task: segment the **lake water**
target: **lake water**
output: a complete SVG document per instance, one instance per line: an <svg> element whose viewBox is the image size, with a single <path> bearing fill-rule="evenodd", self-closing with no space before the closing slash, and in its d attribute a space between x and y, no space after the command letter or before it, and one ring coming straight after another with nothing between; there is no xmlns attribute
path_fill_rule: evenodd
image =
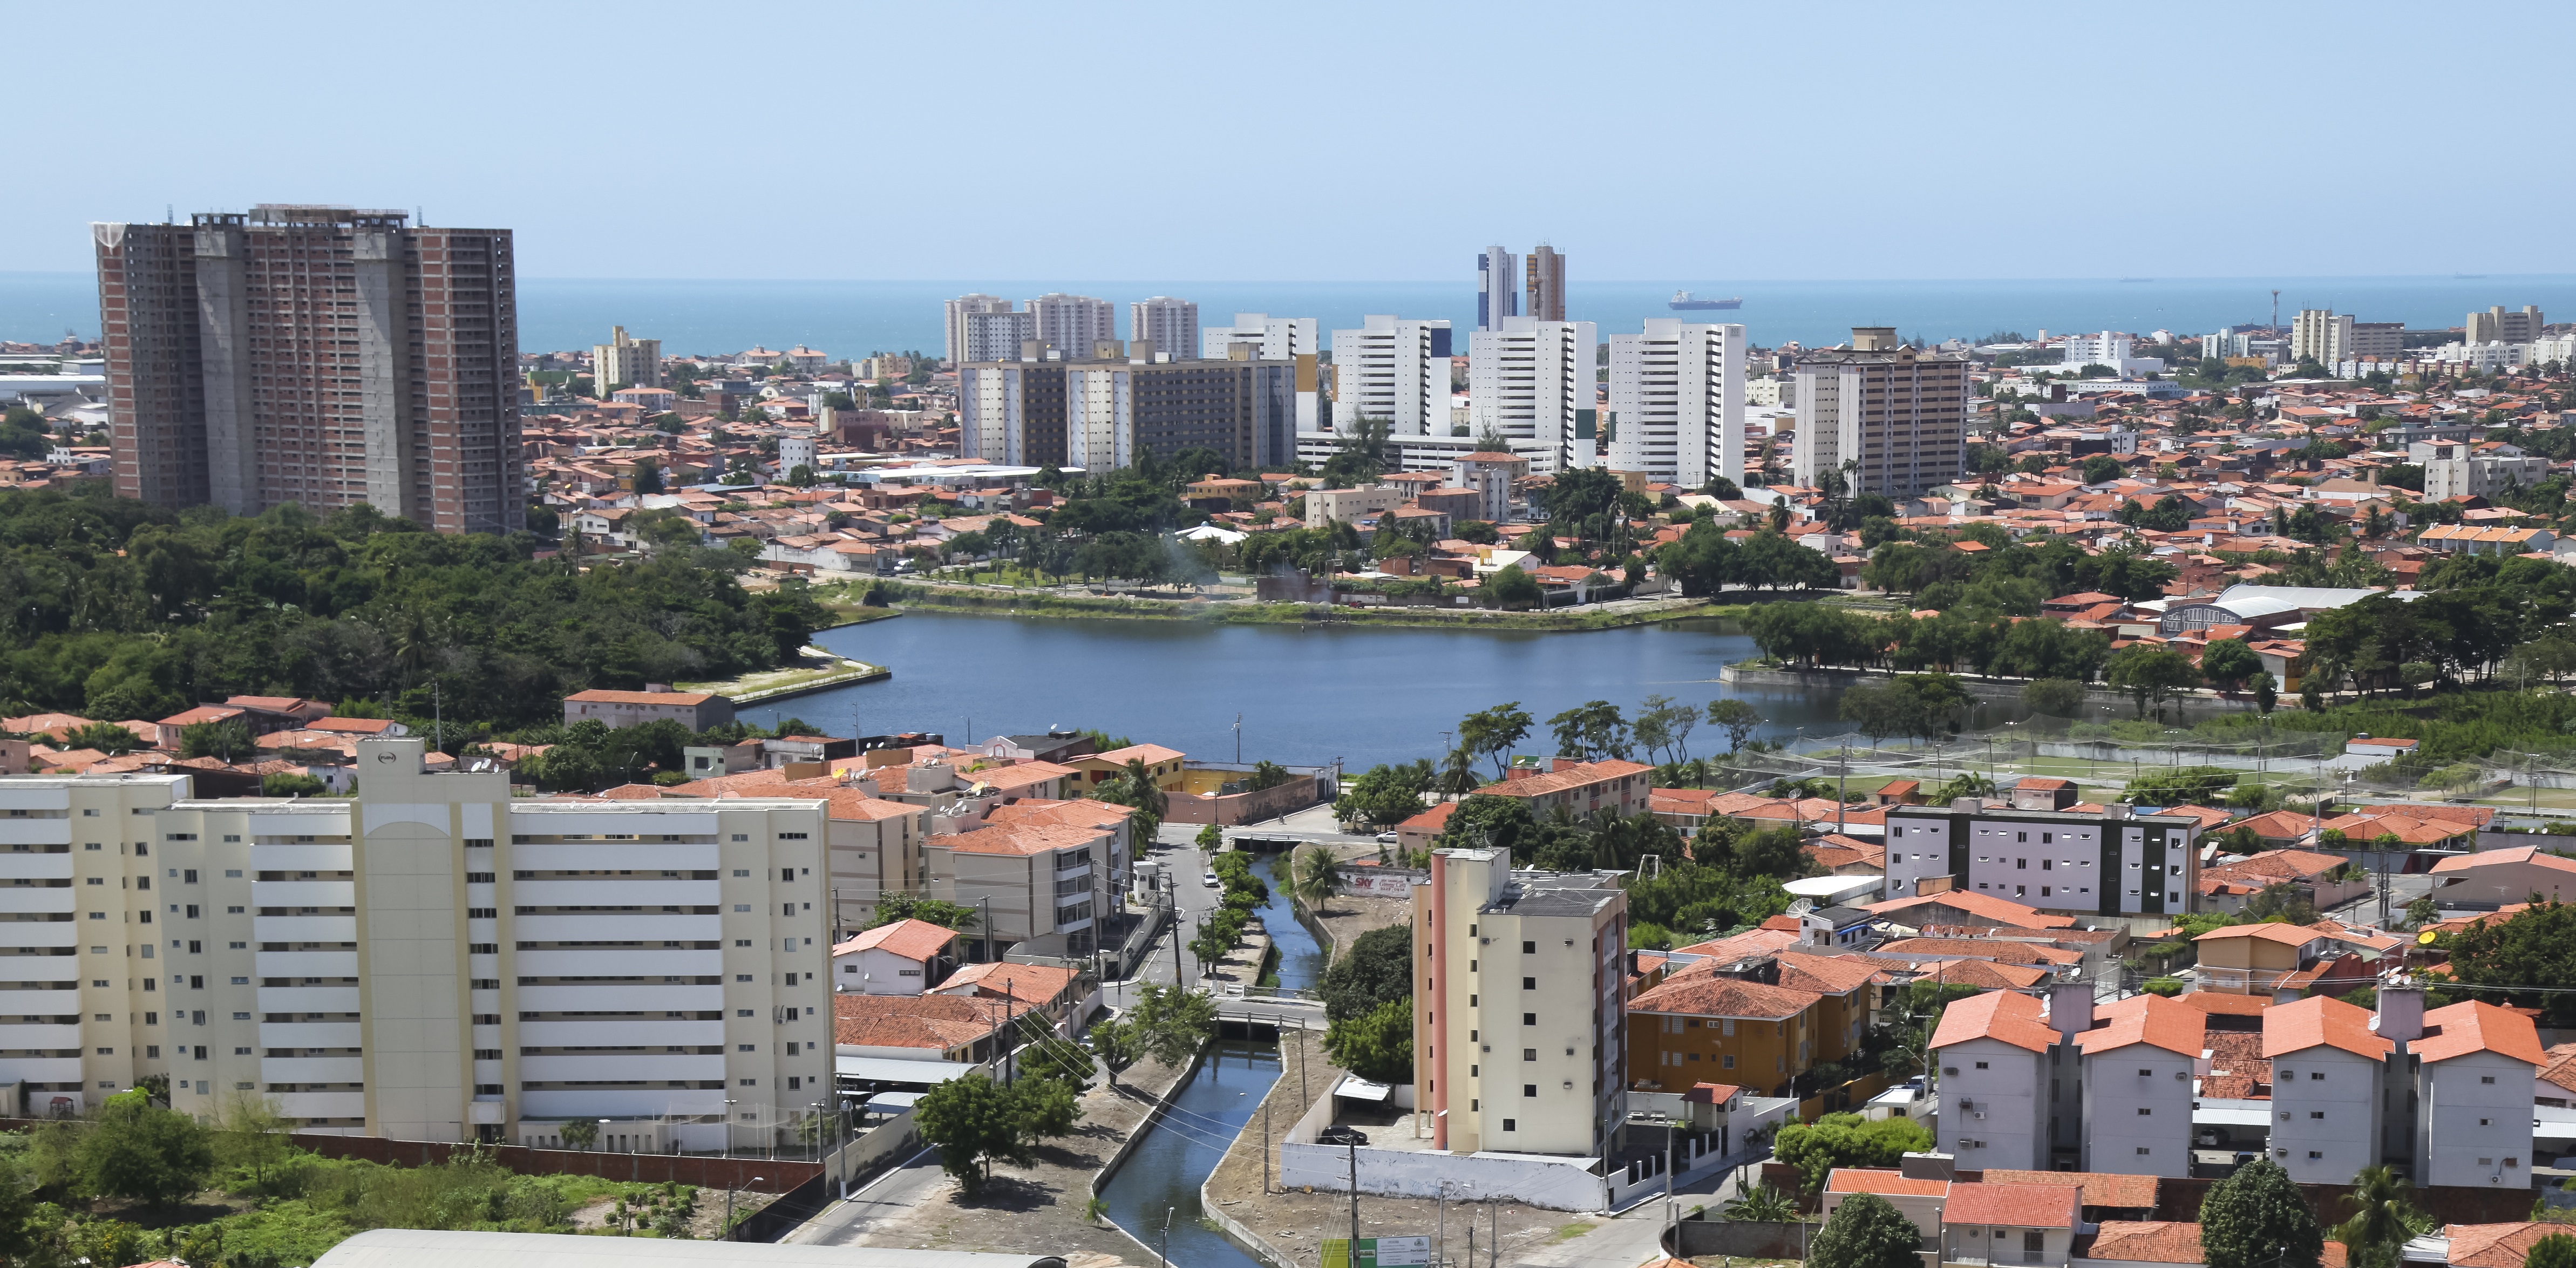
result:
<svg viewBox="0 0 2576 1268"><path fill-rule="evenodd" d="M1721 666L1756 654L1750 639L1715 621L1683 621L1599 632L1539 633L1301 626L1223 626L1184 621L1029 619L916 613L820 633L814 641L835 653L892 668L894 677L746 708L744 719L767 725L776 717L796 716L833 735L940 732L953 744L1058 728L1091 729L1174 748L1202 760L1235 761L1237 716L1241 717L1240 760L1315 766L1341 760L1348 770L1444 754L1465 714L1514 700L1537 720L1532 740L1544 739L1547 717L1598 698L1632 712L1643 697L1659 693L1700 706L1720 697L1744 697L1767 717L1763 736L1843 733L1833 698L1736 691L1715 681ZM1702 755L1723 749L1721 733L1702 725L1691 750Z"/></svg>
<svg viewBox="0 0 2576 1268"><path fill-rule="evenodd" d="M2328 307L2373 321L2400 321L2413 328L2449 328L2491 305L2537 304L2546 312L2576 311L2576 276L2187 278L2121 282L2114 279L1841 280L1695 279L1596 280L1584 277L1578 252L1568 290L1568 317L1599 323L1602 335L1636 331L1645 316L1744 323L1755 344L1843 342L1854 325L1895 325L1906 336L1976 338L2000 330L2202 331L2270 320L2275 287L2284 322L2302 307ZM1166 294L1198 302L1203 323L1219 324L1244 311L1317 318L1323 330L1352 327L1368 312L1453 321L1462 355L1475 312L1471 253L1453 279L1336 282L968 279L938 281L521 279L518 318L522 351L587 349L618 323L678 356L808 344L838 359L906 350L941 352L942 301L973 291L1024 300L1054 290L1112 300L1123 328L1126 301ZM93 338L98 330L95 281L91 273L0 272L0 339L52 342L68 329ZM1666 303L1675 288L1708 298L1741 297L1741 310L1674 314Z"/></svg>

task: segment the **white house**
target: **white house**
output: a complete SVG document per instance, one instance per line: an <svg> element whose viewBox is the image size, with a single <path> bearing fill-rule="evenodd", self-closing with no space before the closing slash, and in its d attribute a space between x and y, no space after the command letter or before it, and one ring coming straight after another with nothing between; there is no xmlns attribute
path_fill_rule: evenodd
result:
<svg viewBox="0 0 2576 1268"><path fill-rule="evenodd" d="M922 995L940 973L940 966L957 934L950 929L919 919L902 919L864 931L833 946L831 978L835 992L877 995Z"/></svg>

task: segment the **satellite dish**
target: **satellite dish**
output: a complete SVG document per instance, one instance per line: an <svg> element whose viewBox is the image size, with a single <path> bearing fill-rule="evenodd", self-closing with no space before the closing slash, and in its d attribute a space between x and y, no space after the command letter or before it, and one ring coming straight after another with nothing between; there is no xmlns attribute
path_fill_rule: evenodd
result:
<svg viewBox="0 0 2576 1268"><path fill-rule="evenodd" d="M2420 932L2416 940L2419 945L2430 945L2435 942L2437 935L2434 930L2427 929Z"/></svg>

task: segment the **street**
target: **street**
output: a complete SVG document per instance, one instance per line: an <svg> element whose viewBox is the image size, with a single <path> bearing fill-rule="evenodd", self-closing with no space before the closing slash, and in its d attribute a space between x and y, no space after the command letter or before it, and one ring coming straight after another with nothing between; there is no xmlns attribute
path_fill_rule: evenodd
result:
<svg viewBox="0 0 2576 1268"><path fill-rule="evenodd" d="M890 1172L876 1178L844 1201L834 1203L782 1239L783 1244L851 1245L878 1224L897 1217L911 1209L946 1177L935 1149L924 1149Z"/></svg>

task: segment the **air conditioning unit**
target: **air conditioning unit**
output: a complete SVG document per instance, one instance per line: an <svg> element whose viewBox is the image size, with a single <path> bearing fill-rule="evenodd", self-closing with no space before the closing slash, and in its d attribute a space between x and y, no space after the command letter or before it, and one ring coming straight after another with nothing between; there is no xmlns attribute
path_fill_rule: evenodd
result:
<svg viewBox="0 0 2576 1268"><path fill-rule="evenodd" d="M1959 1067L1943 1067L1941 1073L1946 1076L1957 1076L1959 1073Z"/></svg>
<svg viewBox="0 0 2576 1268"><path fill-rule="evenodd" d="M1972 1117L1977 1120L1984 1120L1987 1116L1985 1112L1981 1111L1974 1111Z"/></svg>

